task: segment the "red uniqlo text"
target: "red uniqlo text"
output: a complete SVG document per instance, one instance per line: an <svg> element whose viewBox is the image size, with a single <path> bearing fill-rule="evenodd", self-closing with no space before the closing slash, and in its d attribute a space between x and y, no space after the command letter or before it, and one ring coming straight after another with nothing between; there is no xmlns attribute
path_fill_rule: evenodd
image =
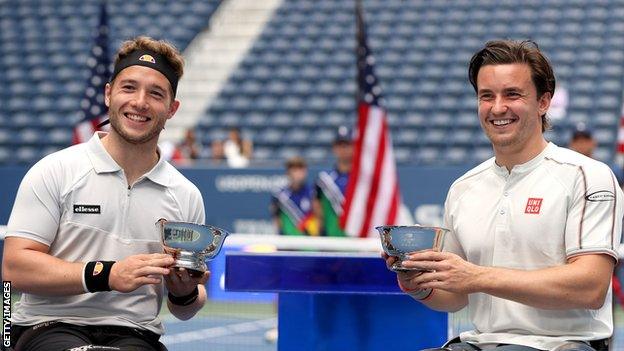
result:
<svg viewBox="0 0 624 351"><path fill-rule="evenodd" d="M539 214L541 207L541 206L543 199L541 198L529 198L525 209L525 213L530 214Z"/></svg>

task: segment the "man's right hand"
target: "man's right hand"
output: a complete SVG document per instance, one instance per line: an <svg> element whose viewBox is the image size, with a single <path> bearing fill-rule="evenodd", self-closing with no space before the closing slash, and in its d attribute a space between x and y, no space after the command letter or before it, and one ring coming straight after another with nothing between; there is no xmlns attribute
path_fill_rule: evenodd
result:
<svg viewBox="0 0 624 351"><path fill-rule="evenodd" d="M389 256L389 255L384 252L386 251L381 251L380 256L381 254L381 258L385 260L386 265L389 270L391 270L391 267L393 263L397 260L397 257L393 256Z"/></svg>
<svg viewBox="0 0 624 351"><path fill-rule="evenodd" d="M410 283L412 279L422 274L424 272L414 270L416 271L403 271L397 272L397 278L398 284L400 289L406 293L418 289L417 287ZM398 258L394 256L390 256L386 254L386 253L382 251L381 256L385 261L387 268L391 270L392 265L396 262Z"/></svg>
<svg viewBox="0 0 624 351"><path fill-rule="evenodd" d="M131 292L144 285L161 283L162 277L169 274L171 265L173 265L174 260L170 255L156 253L154 254L143 254L130 256L113 264L109 278L109 285L112 290L123 292Z"/></svg>

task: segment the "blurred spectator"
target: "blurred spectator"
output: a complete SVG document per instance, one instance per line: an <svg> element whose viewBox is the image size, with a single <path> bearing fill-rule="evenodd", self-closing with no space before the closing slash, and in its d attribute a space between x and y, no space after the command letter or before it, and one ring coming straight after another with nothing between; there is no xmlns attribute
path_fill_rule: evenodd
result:
<svg viewBox="0 0 624 351"><path fill-rule="evenodd" d="M328 172L324 171L320 172L316 184L316 196L313 202L315 216L319 219L321 227L321 234L329 236L346 236L340 224L340 218L343 212L344 196L350 172L351 172L353 159L353 137L352 130L346 126L340 126L337 130L334 139L332 150L336 159L335 168Z"/></svg>
<svg viewBox="0 0 624 351"><path fill-rule="evenodd" d="M218 164L226 160L225 154L224 151L224 142L218 139L216 139L211 142L211 148L210 161L215 164Z"/></svg>
<svg viewBox="0 0 624 351"><path fill-rule="evenodd" d="M301 157L296 156L288 159L285 165L288 181L288 185L273 194L271 202L271 211L274 222L280 234L285 235L311 235L315 236L319 234L318 222L313 215L312 206L312 201L315 195L314 190L306 181L308 173L306 161Z"/></svg>
<svg viewBox="0 0 624 351"><path fill-rule="evenodd" d="M172 155L171 154L171 159L174 163L178 164L189 164L193 162L201 157L201 144L197 140L195 133L193 129L187 129L185 133L184 139L177 145L176 145Z"/></svg>
<svg viewBox="0 0 624 351"><path fill-rule="evenodd" d="M568 148L591 158L594 158L594 152L598 145L597 141L593 137L592 131L583 123L579 123L575 128L568 145ZM612 163L607 163L615 175L620 187L624 187L624 172L620 163L616 162L610 162Z"/></svg>
<svg viewBox="0 0 624 351"><path fill-rule="evenodd" d="M568 148L584 155L591 158L593 157L593 153L597 145L596 141L593 138L591 131L582 123L577 126L573 133L570 141L568 145Z"/></svg>
<svg viewBox="0 0 624 351"><path fill-rule="evenodd" d="M239 128L234 127L229 130L228 138L223 145L224 152L228 165L233 168L243 168L248 165L253 152L253 148L251 140L243 139Z"/></svg>
<svg viewBox="0 0 624 351"><path fill-rule="evenodd" d="M195 133L193 129L187 129L186 131L184 140L179 144L177 148L181 158L189 160L195 160L201 157L201 144L197 140Z"/></svg>

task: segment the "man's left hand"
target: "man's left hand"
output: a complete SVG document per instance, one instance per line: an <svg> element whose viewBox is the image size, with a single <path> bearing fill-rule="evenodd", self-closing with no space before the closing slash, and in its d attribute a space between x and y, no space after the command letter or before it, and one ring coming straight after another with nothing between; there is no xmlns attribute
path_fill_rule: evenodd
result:
<svg viewBox="0 0 624 351"><path fill-rule="evenodd" d="M164 276L166 289L173 295L177 297L185 296L191 294L197 286L205 284L210 275L209 271L204 272L202 276L196 277L190 275L188 270L184 268L176 268L172 267L169 274Z"/></svg>
<svg viewBox="0 0 624 351"><path fill-rule="evenodd" d="M418 268L426 271L425 272L410 279L409 286L425 289L429 288L445 290L456 293L467 294L479 291L478 282L484 271L484 267L478 266L468 262L455 254L447 252L439 252L427 250L412 253L403 262L403 266L407 268Z"/></svg>

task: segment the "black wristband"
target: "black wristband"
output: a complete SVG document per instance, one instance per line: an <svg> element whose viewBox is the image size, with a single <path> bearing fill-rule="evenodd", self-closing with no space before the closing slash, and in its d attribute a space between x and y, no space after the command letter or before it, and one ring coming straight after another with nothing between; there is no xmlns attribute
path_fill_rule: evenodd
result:
<svg viewBox="0 0 624 351"><path fill-rule="evenodd" d="M109 284L109 278L112 266L116 261L91 261L86 264L84 271L84 279L87 290L91 292L111 291Z"/></svg>
<svg viewBox="0 0 624 351"><path fill-rule="evenodd" d="M177 297L172 294L168 291L168 298L171 303L175 305L184 306L186 306L192 304L197 299L199 294L198 287L196 286L194 290L189 294L184 296Z"/></svg>

